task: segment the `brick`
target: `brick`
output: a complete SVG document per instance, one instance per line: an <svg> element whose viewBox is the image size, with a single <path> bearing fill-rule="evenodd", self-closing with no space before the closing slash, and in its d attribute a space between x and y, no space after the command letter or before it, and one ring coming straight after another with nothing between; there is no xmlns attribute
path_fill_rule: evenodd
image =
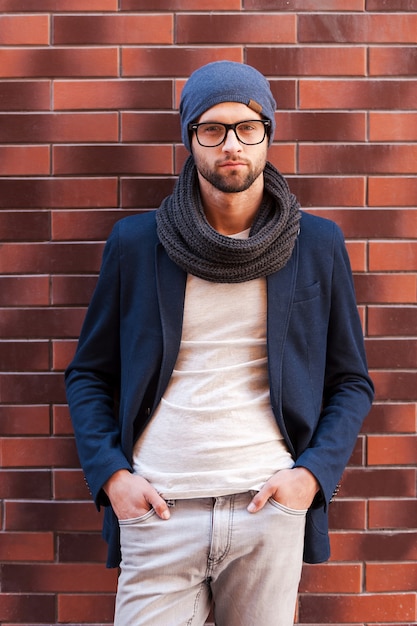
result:
<svg viewBox="0 0 417 626"><path fill-rule="evenodd" d="M85 592L114 592L115 588L116 574L115 570L107 570L100 564L83 563L82 567L78 564L64 564L58 563L52 564L8 564L3 566L4 590L10 592L20 591L24 592L31 591L38 593L48 592L75 592L81 589Z"/></svg>
<svg viewBox="0 0 417 626"><path fill-rule="evenodd" d="M8 111L36 111L49 110L50 106L50 82L43 80L29 81L0 81L0 97L1 109L3 112Z"/></svg>
<svg viewBox="0 0 417 626"><path fill-rule="evenodd" d="M101 529L102 518L92 502L40 502L32 501L12 502L6 501L5 506L7 512L5 530L20 531L59 531L84 532L97 531Z"/></svg>
<svg viewBox="0 0 417 626"><path fill-rule="evenodd" d="M366 590L370 592L399 591L414 591L417 587L417 563L382 563L378 564L369 562L366 566Z"/></svg>
<svg viewBox="0 0 417 626"><path fill-rule="evenodd" d="M56 435L73 435L73 431L72 424L70 419L69 410L67 404L61 405L54 405L53 410L53 433Z"/></svg>
<svg viewBox="0 0 417 626"><path fill-rule="evenodd" d="M76 342L72 341L55 341L55 339L52 343L52 367L53 371L64 371L72 359L73 358L76 346Z"/></svg>
<svg viewBox="0 0 417 626"><path fill-rule="evenodd" d="M118 5L118 0L0 0L0 10L5 11L35 12L40 11L62 12L73 11L117 11Z"/></svg>
<svg viewBox="0 0 417 626"><path fill-rule="evenodd" d="M1 343L0 364L0 371L7 371L22 372L25 371L47 371L49 368L49 341L7 341Z"/></svg>
<svg viewBox="0 0 417 626"><path fill-rule="evenodd" d="M351 466L355 465L362 466L364 465L364 437L359 436L355 444L353 452L349 461L349 465Z"/></svg>
<svg viewBox="0 0 417 626"><path fill-rule="evenodd" d="M93 76L97 77L112 76L118 76L118 52L116 48L72 48L53 48L41 49L37 48L23 49L0 49L0 77L10 78L37 77L44 78Z"/></svg>
<svg viewBox="0 0 417 626"><path fill-rule="evenodd" d="M405 208L401 209L384 209L350 208L348 209L339 208L335 209L314 209L314 214L333 220L341 227L346 237L351 238L372 238L377 239L386 238L409 239L410 233L414 231L417 220L417 210Z"/></svg>
<svg viewBox="0 0 417 626"><path fill-rule="evenodd" d="M373 378L376 389L376 394L375 398L378 400L386 400L409 401L415 398L415 391L417 387L417 372L399 371L390 372L374 371L373 374Z"/></svg>
<svg viewBox="0 0 417 626"><path fill-rule="evenodd" d="M269 81L271 88L271 90L277 103L278 109L296 109L298 105L298 86L296 80L286 79L275 80L272 77Z"/></svg>
<svg viewBox="0 0 417 626"><path fill-rule="evenodd" d="M355 285L358 303L385 303L389 304L402 303L415 303L417 296L417 276L409 274L369 274L361 276L355 276Z"/></svg>
<svg viewBox="0 0 417 626"><path fill-rule="evenodd" d="M355 500L343 501L338 499L334 501L329 509L329 525L332 530L342 529L343 530L366 530L366 503L362 500Z"/></svg>
<svg viewBox="0 0 417 626"><path fill-rule="evenodd" d="M1 450L3 467L42 467L46 466L61 467L72 467L77 464L78 458L75 451L75 444L73 438L32 438L17 437L1 440Z"/></svg>
<svg viewBox="0 0 417 626"><path fill-rule="evenodd" d="M297 626L323 626L323 623L324 622L312 624L310 621L308 624L299 622L297 622ZM344 623L343 626L357 626L357 622L356 624L350 624ZM328 624L328 626L340 626L340 623L336 624ZM389 626L386 624L382 625L378 625L381 626ZM406 625L401 625L404 626L409 626L408 624ZM374 625L375 624L371 625L374 626ZM393 625L392 625L390 626L395 626Z"/></svg>
<svg viewBox="0 0 417 626"><path fill-rule="evenodd" d="M81 15L74 16L68 15L54 16L54 43L58 45L78 44L99 45L113 44L130 45L142 45L173 44L173 16L169 14L153 14L133 15L114 14L110 15Z"/></svg>
<svg viewBox="0 0 417 626"><path fill-rule="evenodd" d="M294 174L296 171L296 160L297 156L296 152L297 150L295 144L273 144L269 150L269 160L276 165L281 172L285 175Z"/></svg>
<svg viewBox="0 0 417 626"><path fill-rule="evenodd" d="M172 103L173 80L139 80L119 79L117 80L81 80L77 81L71 80L65 81L55 80L53 85L54 103L54 110L65 110L92 109L96 110L107 109L157 109L171 109Z"/></svg>
<svg viewBox="0 0 417 626"><path fill-rule="evenodd" d="M4 142L49 142L54 143L61 142L118 141L118 113L95 113L39 113L35 115L29 114L8 114L0 115L0 131ZM46 173L49 173L49 166ZM46 172L38 172L41 174Z"/></svg>
<svg viewBox="0 0 417 626"><path fill-rule="evenodd" d="M105 241L108 237L115 223L126 216L136 214L139 211L118 210L97 210L69 211L61 210L52 212L52 240L57 241Z"/></svg>
<svg viewBox="0 0 417 626"><path fill-rule="evenodd" d="M99 620L108 623L113 622L115 598L113 594L108 594L92 595L82 593L77 595L65 594L60 595L58 599L58 618L61 623L67 623L71 621L85 623L88 619L88 623Z"/></svg>
<svg viewBox="0 0 417 626"><path fill-rule="evenodd" d="M0 149L0 176L21 176L26 174L31 176L42 175L48 175L50 170L50 150L49 146L2 146Z"/></svg>
<svg viewBox="0 0 417 626"><path fill-rule="evenodd" d="M374 15L362 13L354 15L341 14L337 15L301 15L298 20L299 32L299 41L305 43L414 43L417 29L417 15ZM370 51L371 57L374 50L371 46Z"/></svg>
<svg viewBox="0 0 417 626"><path fill-rule="evenodd" d="M34 241L49 240L50 236L49 213L45 212L27 211L12 211L2 210L0 213L0 238L2 242L13 241L26 241L24 242Z"/></svg>
<svg viewBox="0 0 417 626"><path fill-rule="evenodd" d="M0 389L3 402L12 404L21 402L39 404L50 402L65 402L65 395L63 386L62 375L48 374L23 374L5 374L0 377ZM11 444L8 440L5 445L8 449ZM11 461L13 467L13 459Z"/></svg>
<svg viewBox="0 0 417 626"><path fill-rule="evenodd" d="M85 315L85 308L75 308L69 309L59 308L29 309L20 309L12 310L4 309L0 310L0 336L9 339L45 339L59 338L64 339L78 337L81 325Z"/></svg>
<svg viewBox="0 0 417 626"><path fill-rule="evenodd" d="M366 322L366 309L364 305L358 305L358 307L357 307L361 325L363 330L363 332L365 332Z"/></svg>
<svg viewBox="0 0 417 626"><path fill-rule="evenodd" d="M254 66L265 75L276 74L278 69L280 76L337 76L341 75L354 76L365 74L365 49L360 47L336 47L282 48L260 48L252 47L247 50L247 63Z"/></svg>
<svg viewBox="0 0 417 626"><path fill-rule="evenodd" d="M396 368L401 369L412 369L416 367L417 363L417 339L404 338L388 339L366 339L366 348L368 363L371 368L377 368L392 369Z"/></svg>
<svg viewBox="0 0 417 626"><path fill-rule="evenodd" d="M52 624L55 620L55 599L53 595L37 594L15 593L11 594L7 593L0 593L0 621L4 623L7 622L19 622L19 624L26 621L31 625L48 622Z"/></svg>
<svg viewBox="0 0 417 626"><path fill-rule="evenodd" d="M415 336L415 330L417 326L417 312L416 307L405 306L401 307L389 306L381 307L370 307L368 311L368 332L369 336L382 336L386 335L397 336Z"/></svg>
<svg viewBox="0 0 417 626"><path fill-rule="evenodd" d="M385 177L371 176L368 183L369 187L368 193L370 206L406 206L415 207L415 200L417 196L417 181L416 177Z"/></svg>
<svg viewBox="0 0 417 626"><path fill-rule="evenodd" d="M59 533L58 557L60 562L81 562L95 562L104 563L106 558L107 551L107 547L100 533L77 533Z"/></svg>
<svg viewBox="0 0 417 626"><path fill-rule="evenodd" d="M257 13L251 14L215 14L211 12L207 14L178 14L176 21L176 40L178 44L219 44L232 43L255 44L259 43L278 44L296 44L296 15L267 14Z"/></svg>
<svg viewBox="0 0 417 626"><path fill-rule="evenodd" d="M54 499L61 500L84 500L91 501L91 495L84 480L83 472L80 470L64 469L66 470L55 469L53 472L53 491ZM77 559L69 558L66 559L67 561L82 560L81 553ZM92 559L88 558L87 553L84 553L84 556L87 561ZM70 539L74 539L73 535L70 535Z"/></svg>
<svg viewBox="0 0 417 626"><path fill-rule="evenodd" d="M92 294L97 281L97 275L92 276L56 276L52 278L52 304L56 306L59 305L88 305L91 299Z"/></svg>
<svg viewBox="0 0 417 626"><path fill-rule="evenodd" d="M5 46L26 45L29 41L31 45L49 45L49 20L47 15L34 15L28 16L8 15L4 15L0 17L0 45Z"/></svg>
<svg viewBox="0 0 417 626"><path fill-rule="evenodd" d="M417 113L410 112L404 113L399 112L391 113L370 112L369 117L369 138L371 142L384 141L417 141Z"/></svg>
<svg viewBox="0 0 417 626"><path fill-rule="evenodd" d="M317 11L318 7L317 0L292 0L290 4L287 0L243 0L243 5L246 10L259 10L293 11ZM339 12L348 11L362 11L364 7L364 0L320 0L320 11L335 11Z"/></svg>
<svg viewBox="0 0 417 626"><path fill-rule="evenodd" d="M52 495L51 484L51 474L49 470L32 470L29 472L25 470L14 470L2 469L0 473L1 478L0 487L0 497L3 499L50 499ZM3 536L0 532L0 538Z"/></svg>
<svg viewBox="0 0 417 626"><path fill-rule="evenodd" d="M417 241L412 241L396 242L370 242L369 247L369 267L371 271L417 271Z"/></svg>
<svg viewBox="0 0 417 626"><path fill-rule="evenodd" d="M365 242L359 242L355 241L353 242L346 242L346 245L352 269L355 272L361 272L365 271L366 267L366 246Z"/></svg>
<svg viewBox="0 0 417 626"><path fill-rule="evenodd" d="M166 10L170 11L177 10L196 10L195 0L120 0L121 10L154 11L160 10L162 11ZM199 0L198 7L200 11L206 10L213 11L220 10L224 11L231 10L241 11L241 0Z"/></svg>
<svg viewBox="0 0 417 626"><path fill-rule="evenodd" d="M194 70L207 63L220 60L229 60L239 62L243 61L241 47L236 47L218 48L220 47L206 48L202 47L194 48L189 47L183 48L173 48L169 47L163 48L157 47L153 48L127 48L122 50L122 76L128 77L133 76L152 77L156 75L160 77L188 77Z"/></svg>
<svg viewBox="0 0 417 626"><path fill-rule="evenodd" d="M27 244L19 243L6 243L0 250L0 272L6 273L25 272L42 273L71 273L80 271L87 272L98 271L101 262L103 243L81 243L77 244L69 243L31 243Z"/></svg>
<svg viewBox="0 0 417 626"><path fill-rule="evenodd" d="M304 177L293 178L289 177L288 182L292 191L298 198L302 207L323 206L347 206L352 207L359 206L363 206L365 195L365 179L361 177L322 177L318 178L302 176Z"/></svg>
<svg viewBox="0 0 417 626"><path fill-rule="evenodd" d="M380 47L370 48L369 53L369 72L371 76L406 76L415 77L416 72L417 54L416 47ZM404 19L415 29L417 28L417 16L403 15ZM411 39L405 41L415 41L415 33L409 35ZM389 19L393 18L390 15Z"/></svg>
<svg viewBox="0 0 417 626"><path fill-rule="evenodd" d="M417 501L415 498L406 500L397 497L395 500L375 500L369 502L369 528L374 529L399 529L401 528L406 529L410 527L410 520L417 520Z"/></svg>
<svg viewBox="0 0 417 626"><path fill-rule="evenodd" d="M415 594L385 594L354 596L344 595L302 596L300 600L300 620L320 622L325 614L326 623L334 621L339 624L347 622L374 622L378 620L386 621L395 620L412 620L416 619Z"/></svg>
<svg viewBox="0 0 417 626"><path fill-rule="evenodd" d="M5 562L12 561L54 561L54 538L52 533L35 533L29 532L27 533L0 533L0 560Z"/></svg>
<svg viewBox="0 0 417 626"><path fill-rule="evenodd" d="M0 306L40 306L49 304L49 276L4 276L0 278Z"/></svg>
<svg viewBox="0 0 417 626"><path fill-rule="evenodd" d="M121 206L124 208L147 209L156 209L165 197L172 193L175 183L174 177L168 178L153 177L151 178L131 178L127 177L122 179L121 184Z"/></svg>
<svg viewBox="0 0 417 626"><path fill-rule="evenodd" d="M178 113L146 113L129 112L121 114L121 135L122 141L129 142L181 142L181 134L180 121Z"/></svg>
<svg viewBox="0 0 417 626"><path fill-rule="evenodd" d="M417 0L366 0L366 9L370 11L413 11L417 10Z"/></svg>
<svg viewBox="0 0 417 626"><path fill-rule="evenodd" d="M53 151L54 166L53 170L56 175L103 174L135 174L139 172L143 174L168 174L173 173L172 147L168 146L136 145L96 146L54 146Z"/></svg>
<svg viewBox="0 0 417 626"><path fill-rule="evenodd" d="M368 435L368 461L369 465L404 465L417 463L417 436L403 435Z"/></svg>
<svg viewBox="0 0 417 626"><path fill-rule="evenodd" d="M417 405L413 402L408 403L392 404L388 402L382 404L373 403L370 413L366 419L362 428L362 432L367 433L415 433L417 429Z"/></svg>
<svg viewBox="0 0 417 626"><path fill-rule="evenodd" d="M22 404L19 406L14 406L0 405L0 436L25 435L46 435L50 434L50 423L49 408L46 404L37 406L33 405L26 405Z"/></svg>
<svg viewBox="0 0 417 626"><path fill-rule="evenodd" d="M310 141L364 141L366 138L366 119L364 113L327 112L285 112L276 114L276 121L277 129L275 135L275 140Z"/></svg>
<svg viewBox="0 0 417 626"><path fill-rule="evenodd" d="M410 81L388 80L383 81L368 79L367 81L338 79L334 80L321 79L317 80L300 80L299 91L300 109L346 109L353 110L358 109L401 110L414 109L417 96L417 80Z"/></svg>
<svg viewBox="0 0 417 626"><path fill-rule="evenodd" d="M389 145L334 145L330 146L322 145L299 145L299 172L309 174L326 173L342 174L366 174L391 173L408 174L415 170L414 164L417 160L417 145Z"/></svg>
<svg viewBox="0 0 417 626"><path fill-rule="evenodd" d="M351 498L381 498L386 497L401 498L412 497L416 495L416 470L405 468L386 469L364 468L358 469L349 467L345 470L341 484L339 495L342 498L346 497ZM340 502L336 499L332 506L336 507Z"/></svg>
<svg viewBox="0 0 417 626"><path fill-rule="evenodd" d="M87 179L74 178L70 179L55 178L51 179L31 179L19 180L18 186L15 179L0 179L0 208L13 209L23 208L28 209L49 207L54 208L106 207L117 206L117 180L113 178L97 179L92 177Z"/></svg>
<svg viewBox="0 0 417 626"><path fill-rule="evenodd" d="M416 560L417 556L417 532L411 531L399 531L395 532L378 530L373 532L369 531L366 533L360 532L342 532L332 533L330 538L331 544L332 561L355 561L380 562L382 555L385 562L398 562L398 559L405 560Z"/></svg>
<svg viewBox="0 0 417 626"><path fill-rule="evenodd" d="M338 564L329 563L325 564L318 564L313 566L305 564L303 568L299 591L301 593L316 594L341 593L360 593L362 584L362 566L358 564Z"/></svg>

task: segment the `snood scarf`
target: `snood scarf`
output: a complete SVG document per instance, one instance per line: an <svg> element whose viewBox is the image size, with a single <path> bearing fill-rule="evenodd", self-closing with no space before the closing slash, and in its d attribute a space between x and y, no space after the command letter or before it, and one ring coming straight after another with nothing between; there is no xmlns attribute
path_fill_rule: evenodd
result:
<svg viewBox="0 0 417 626"><path fill-rule="evenodd" d="M290 192L287 182L271 163L267 162L264 172L265 195L247 239L235 239L222 234L211 227L205 216L201 201L196 168L191 155L186 162L171 195L164 199L156 214L158 236L169 257L186 272L208 281L223 283L239 283L266 276L283 268L291 256L299 230L299 221L301 217L300 206L295 196Z"/></svg>

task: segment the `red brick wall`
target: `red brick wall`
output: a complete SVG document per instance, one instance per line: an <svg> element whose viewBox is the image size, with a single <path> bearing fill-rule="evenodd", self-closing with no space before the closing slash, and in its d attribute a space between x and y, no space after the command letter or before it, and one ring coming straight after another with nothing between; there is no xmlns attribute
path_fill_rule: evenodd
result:
<svg viewBox="0 0 417 626"><path fill-rule="evenodd" d="M102 247L113 223L125 214L156 207L171 188L186 153L181 146L177 109L180 91L189 72L206 62L223 58L251 63L268 76L279 105L276 140L270 158L286 175L306 210L330 217L341 225L348 241L377 399L360 436L337 501L331 506L331 563L304 568L297 621L305 625L409 625L417 622L416 377L417 343L417 78L417 0L0 0L0 354L0 578L0 625L110 624L117 573L103 568L105 550L99 535L101 519L91 504L77 460L65 399L62 372L70 359L99 266Z"/></svg>

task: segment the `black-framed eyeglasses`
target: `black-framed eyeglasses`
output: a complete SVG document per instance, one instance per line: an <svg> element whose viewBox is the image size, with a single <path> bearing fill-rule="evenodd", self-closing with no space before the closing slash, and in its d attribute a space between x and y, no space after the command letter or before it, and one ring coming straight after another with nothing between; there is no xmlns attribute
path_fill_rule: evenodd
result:
<svg viewBox="0 0 417 626"><path fill-rule="evenodd" d="M204 147L217 147L225 141L229 131L233 130L239 142L248 145L254 145L262 143L271 125L270 120L258 120L247 120L231 124L227 124L216 122L190 123L188 126L189 131L194 131L199 144Z"/></svg>

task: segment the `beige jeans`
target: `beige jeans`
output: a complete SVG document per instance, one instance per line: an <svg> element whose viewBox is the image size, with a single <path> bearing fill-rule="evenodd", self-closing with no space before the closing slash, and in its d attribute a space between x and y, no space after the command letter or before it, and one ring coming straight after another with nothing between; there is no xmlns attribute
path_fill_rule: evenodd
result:
<svg viewBox="0 0 417 626"><path fill-rule="evenodd" d="M305 511L293 511L271 499L260 512L249 514L246 509L253 495L253 492L222 497L169 501L171 518L164 522L152 511L137 519L120 521L122 559L116 603L114 626L204 626L213 601L216 626L291 626L294 622L295 605L301 572L305 521Z"/></svg>

